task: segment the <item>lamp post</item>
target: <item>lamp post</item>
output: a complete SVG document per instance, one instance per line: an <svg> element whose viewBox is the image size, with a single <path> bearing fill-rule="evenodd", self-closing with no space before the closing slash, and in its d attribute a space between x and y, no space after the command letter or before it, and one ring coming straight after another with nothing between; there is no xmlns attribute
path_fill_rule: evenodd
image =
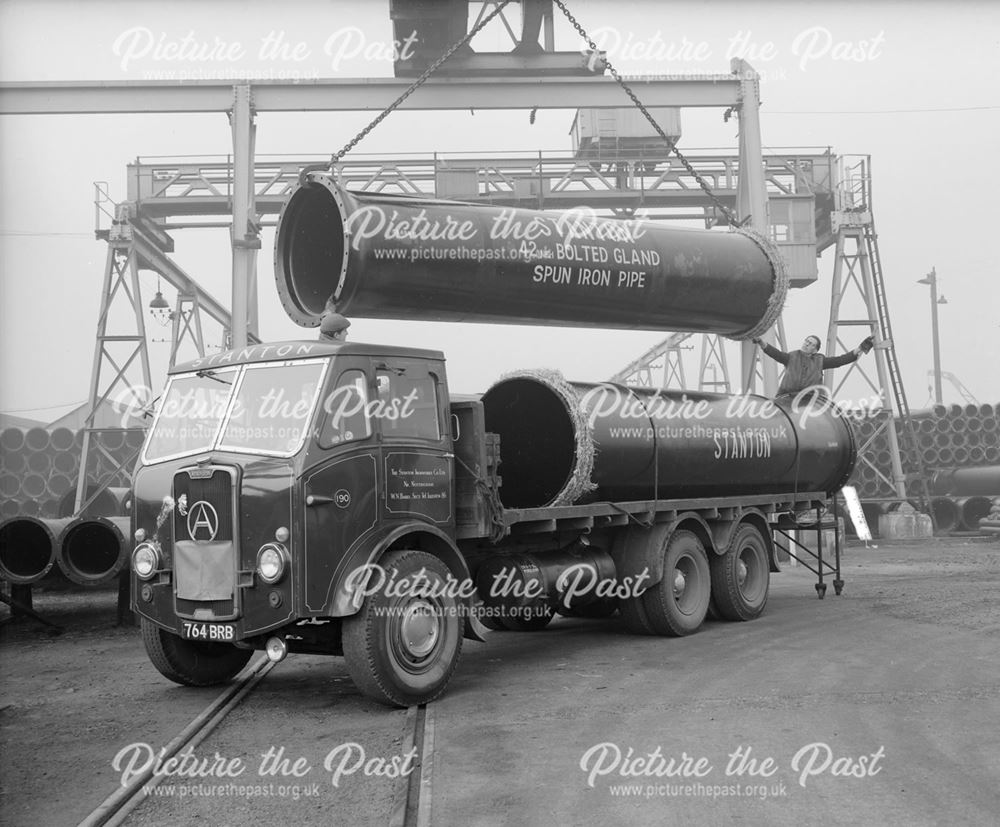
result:
<svg viewBox="0 0 1000 827"><path fill-rule="evenodd" d="M932 269L923 279L918 280L918 284L926 284L930 286L933 352L934 376L934 392L936 404L942 404L942 394L938 313L938 304L948 304L944 296L938 298L936 268Z"/></svg>

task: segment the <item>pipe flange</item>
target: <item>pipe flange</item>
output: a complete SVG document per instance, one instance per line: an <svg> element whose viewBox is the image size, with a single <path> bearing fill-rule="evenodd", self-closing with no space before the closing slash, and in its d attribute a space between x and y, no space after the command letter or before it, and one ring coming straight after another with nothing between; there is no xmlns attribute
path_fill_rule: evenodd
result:
<svg viewBox="0 0 1000 827"><path fill-rule="evenodd" d="M737 334L732 334L726 337L735 341L749 340L763 336L780 318L788 293L790 279L783 256L775 243L770 239L756 231L745 228L733 228L732 231L745 236L755 243L764 253L771 265L774 273L774 288L760 320L750 328Z"/></svg>

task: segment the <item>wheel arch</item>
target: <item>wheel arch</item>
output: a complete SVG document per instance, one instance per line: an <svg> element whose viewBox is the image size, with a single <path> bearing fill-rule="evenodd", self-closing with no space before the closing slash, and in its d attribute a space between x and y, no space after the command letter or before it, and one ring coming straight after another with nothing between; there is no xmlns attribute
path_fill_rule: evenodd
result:
<svg viewBox="0 0 1000 827"><path fill-rule="evenodd" d="M362 567L375 565L390 551L411 548L424 551L442 560L460 583L470 577L464 558L451 538L438 527L415 521L395 526L389 531L376 537L362 547L354 551L346 565L342 566L333 586L327 614L333 617L345 617L355 614L361 607L354 602L354 590L348 585L352 572Z"/></svg>
<svg viewBox="0 0 1000 827"><path fill-rule="evenodd" d="M750 524L757 528L765 543L769 560L771 572L780 572L780 566L777 559L776 548L770 524L766 516L760 511L756 509L748 509L738 521L738 525L745 524Z"/></svg>
<svg viewBox="0 0 1000 827"><path fill-rule="evenodd" d="M634 579L641 576L643 585L648 588L662 581L664 564L663 552L675 532L679 530L691 531L702 543L708 553L715 549L712 532L704 519L695 512L682 512L673 521L649 526L631 524L622 532L613 547L612 554L619 580L629 577Z"/></svg>

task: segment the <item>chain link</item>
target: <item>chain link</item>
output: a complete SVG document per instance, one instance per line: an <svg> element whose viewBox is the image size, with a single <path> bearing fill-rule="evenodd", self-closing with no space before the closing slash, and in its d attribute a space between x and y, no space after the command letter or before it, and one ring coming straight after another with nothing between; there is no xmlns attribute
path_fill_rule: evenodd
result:
<svg viewBox="0 0 1000 827"><path fill-rule="evenodd" d="M663 131L651 114L621 77L613 65L605 58L604 62L614 79L621 87L680 161L688 172L694 177L696 181L715 207L723 214L728 224L735 227L742 226L740 222L733 213L711 190L708 184L698 173L673 142ZM568 9L562 0L553 0L574 27L578 33L587 43L593 54L597 55L600 51L595 42L591 40L582 26Z"/></svg>
<svg viewBox="0 0 1000 827"><path fill-rule="evenodd" d="M511 0L501 0L494 11L484 18L459 41L453 45L429 67L424 71L418 79L391 104L353 138L340 150L332 156L329 165L331 170L340 159L362 140L383 120L396 109L411 95L442 65L459 49L467 43L508 5Z"/></svg>

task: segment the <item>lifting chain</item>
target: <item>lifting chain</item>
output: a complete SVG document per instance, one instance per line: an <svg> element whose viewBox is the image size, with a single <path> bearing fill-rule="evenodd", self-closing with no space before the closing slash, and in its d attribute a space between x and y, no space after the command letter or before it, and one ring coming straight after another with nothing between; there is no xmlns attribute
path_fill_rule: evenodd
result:
<svg viewBox="0 0 1000 827"><path fill-rule="evenodd" d="M332 156L328 164L315 164L304 167L300 173L299 180L303 183L306 173L314 171L328 169L332 172L337 162L363 139L383 120L396 109L421 86L459 49L465 45L509 4L510 0L500 0L494 10L476 25L460 40L454 44L432 64L392 103L377 116L341 149Z"/></svg>
<svg viewBox="0 0 1000 827"><path fill-rule="evenodd" d="M604 62L614 79L621 87L680 161L688 172L692 175L712 203L722 214L731 227L740 227L741 223L729 208L718 199L706 182L697 172L676 146L674 142L668 138L651 114L621 77L613 65L605 58ZM594 55L598 54L599 50L595 42L591 40L582 26L568 9L562 0L553 0L574 27L578 33L586 42Z"/></svg>

